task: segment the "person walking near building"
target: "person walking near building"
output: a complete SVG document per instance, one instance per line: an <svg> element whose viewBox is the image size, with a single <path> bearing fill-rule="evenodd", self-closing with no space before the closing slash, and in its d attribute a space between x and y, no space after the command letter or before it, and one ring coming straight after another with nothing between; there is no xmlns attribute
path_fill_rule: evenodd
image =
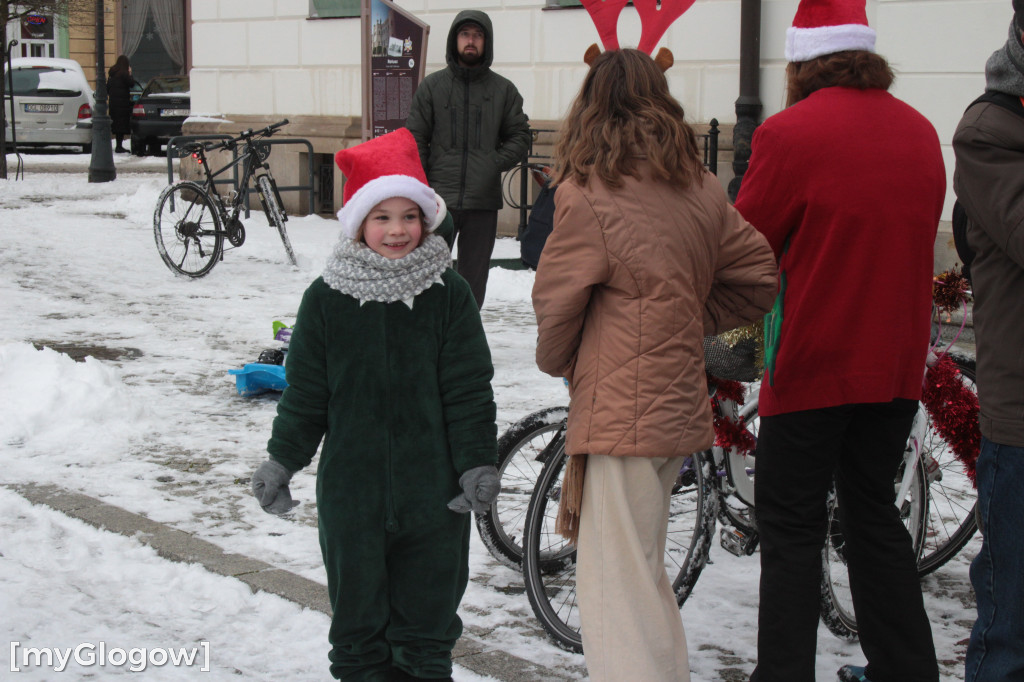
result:
<svg viewBox="0 0 1024 682"><path fill-rule="evenodd" d="M132 108L131 90L137 83L133 77L129 59L126 55L120 55L113 66L109 69L106 87L108 95L108 110L111 120L111 130L116 140L116 152L125 154L129 151L123 147L124 138L131 135L130 125Z"/></svg>
<svg viewBox="0 0 1024 682"><path fill-rule="evenodd" d="M429 75L422 82L414 95L406 125L416 138L420 156L430 184L444 199L453 217L457 242L457 270L469 283L479 308L484 302L490 260L496 237L498 210L502 207L501 174L518 164L528 152L531 140L528 118L523 111L523 101L514 84L492 70L494 35L490 18L482 11L464 10L457 15L450 28L446 51L447 68Z"/></svg>
<svg viewBox="0 0 1024 682"><path fill-rule="evenodd" d="M977 379L982 440L977 466L979 524L983 537L982 549L972 563L970 574L977 601L977 615L966 654L965 682L995 682L1024 679L1024 543L1016 524L1024 515L1024 352L1024 209L1024 0L1014 0L1015 13L1005 45L991 55L986 65L986 93L967 109L952 138L956 164L953 182L955 192L968 217L967 242L972 251L971 278L974 299L973 316L977 348Z"/></svg>
<svg viewBox="0 0 1024 682"><path fill-rule="evenodd" d="M644 51L614 48L596 56L565 121L556 150L556 204L554 226L539 263L532 295L538 324L537 365L543 372L567 379L570 395L566 450L571 455L564 481L558 529L577 533L577 591L587 669L592 682L686 682L690 676L684 628L664 561L670 494L685 456L711 446L714 436L703 362L703 338L753 321L769 310L776 291L776 262L765 239L732 208L719 181L703 168L696 138L658 65Z"/></svg>
<svg viewBox="0 0 1024 682"><path fill-rule="evenodd" d="M827 531L826 497L835 480L853 601L866 666L843 666L838 675L845 681L937 682L938 670L930 625L923 602L911 540L895 505L894 481L917 409L929 340L934 241L945 195L945 172L937 132L922 115L887 92L894 78L886 59L874 53L875 33L867 24L865 0L801 0L786 40L788 108L766 120L754 133L751 159L734 206L766 236L779 260L780 293L766 323L766 370L760 389L756 487L756 518L760 532L761 564L757 665L750 680L761 682L809 682L814 680L823 550Z"/></svg>

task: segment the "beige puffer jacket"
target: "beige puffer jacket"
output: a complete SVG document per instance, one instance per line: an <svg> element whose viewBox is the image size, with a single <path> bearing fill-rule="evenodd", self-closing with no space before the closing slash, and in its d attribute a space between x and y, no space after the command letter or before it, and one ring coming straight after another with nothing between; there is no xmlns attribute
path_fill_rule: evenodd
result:
<svg viewBox="0 0 1024 682"><path fill-rule="evenodd" d="M567 440L567 453L651 457L679 457L709 447L713 441L712 419L704 373L702 338L752 322L770 309L777 290L777 265L767 241L731 207L717 179L706 172L701 182L681 191L667 183L652 179L644 166L642 180L626 176L623 187L614 191L594 177L585 188L567 181L557 188L554 227L542 254L532 292L538 324L537 365L544 373L568 378L571 396Z"/></svg>

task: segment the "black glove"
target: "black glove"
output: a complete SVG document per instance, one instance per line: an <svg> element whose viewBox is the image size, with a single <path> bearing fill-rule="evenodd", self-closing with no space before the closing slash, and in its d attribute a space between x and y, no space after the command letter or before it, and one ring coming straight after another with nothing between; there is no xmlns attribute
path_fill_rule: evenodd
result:
<svg viewBox="0 0 1024 682"><path fill-rule="evenodd" d="M485 465L469 469L460 476L459 483L464 491L448 503L448 508L458 513L466 513L471 510L478 514L486 513L500 492L500 481L496 467L489 465Z"/></svg>
<svg viewBox="0 0 1024 682"><path fill-rule="evenodd" d="M273 459L268 459L259 466L252 476L252 490L254 495L264 511L268 513L280 515L289 512L300 503L292 500L288 486L292 473L282 465Z"/></svg>

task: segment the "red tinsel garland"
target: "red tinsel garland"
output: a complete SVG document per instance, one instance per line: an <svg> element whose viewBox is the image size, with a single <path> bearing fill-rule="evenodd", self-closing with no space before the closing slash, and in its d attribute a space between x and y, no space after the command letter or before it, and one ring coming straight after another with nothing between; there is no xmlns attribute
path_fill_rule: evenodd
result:
<svg viewBox="0 0 1024 682"><path fill-rule="evenodd" d="M934 277L933 284L933 301L938 309L948 314L958 310L966 303L971 302L970 284L958 268L954 267Z"/></svg>
<svg viewBox="0 0 1024 682"><path fill-rule="evenodd" d="M719 410L715 410L715 416L713 422L715 433L715 445L728 449L735 447L745 455L753 452L756 445L756 439L746 428L745 420L741 418L735 422L722 416ZM739 406L743 405L746 389L739 381L715 380L717 390L713 401L724 400L732 401Z"/></svg>
<svg viewBox="0 0 1024 682"><path fill-rule="evenodd" d="M981 436L978 422L979 406L977 395L961 381L959 369L948 355L944 355L927 371L922 400L931 419L933 427L952 449L956 457L963 465L970 480L975 484L975 466L980 447Z"/></svg>

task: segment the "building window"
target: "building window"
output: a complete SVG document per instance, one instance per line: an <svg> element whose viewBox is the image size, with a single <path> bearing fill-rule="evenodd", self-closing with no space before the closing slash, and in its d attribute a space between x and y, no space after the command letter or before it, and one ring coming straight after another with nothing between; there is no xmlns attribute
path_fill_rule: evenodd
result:
<svg viewBox="0 0 1024 682"><path fill-rule="evenodd" d="M545 0L545 9L579 8L583 6L580 0Z"/></svg>
<svg viewBox="0 0 1024 682"><path fill-rule="evenodd" d="M360 0L310 0L309 5L309 12L310 18L318 18L323 19L330 18L357 17L361 16Z"/></svg>

